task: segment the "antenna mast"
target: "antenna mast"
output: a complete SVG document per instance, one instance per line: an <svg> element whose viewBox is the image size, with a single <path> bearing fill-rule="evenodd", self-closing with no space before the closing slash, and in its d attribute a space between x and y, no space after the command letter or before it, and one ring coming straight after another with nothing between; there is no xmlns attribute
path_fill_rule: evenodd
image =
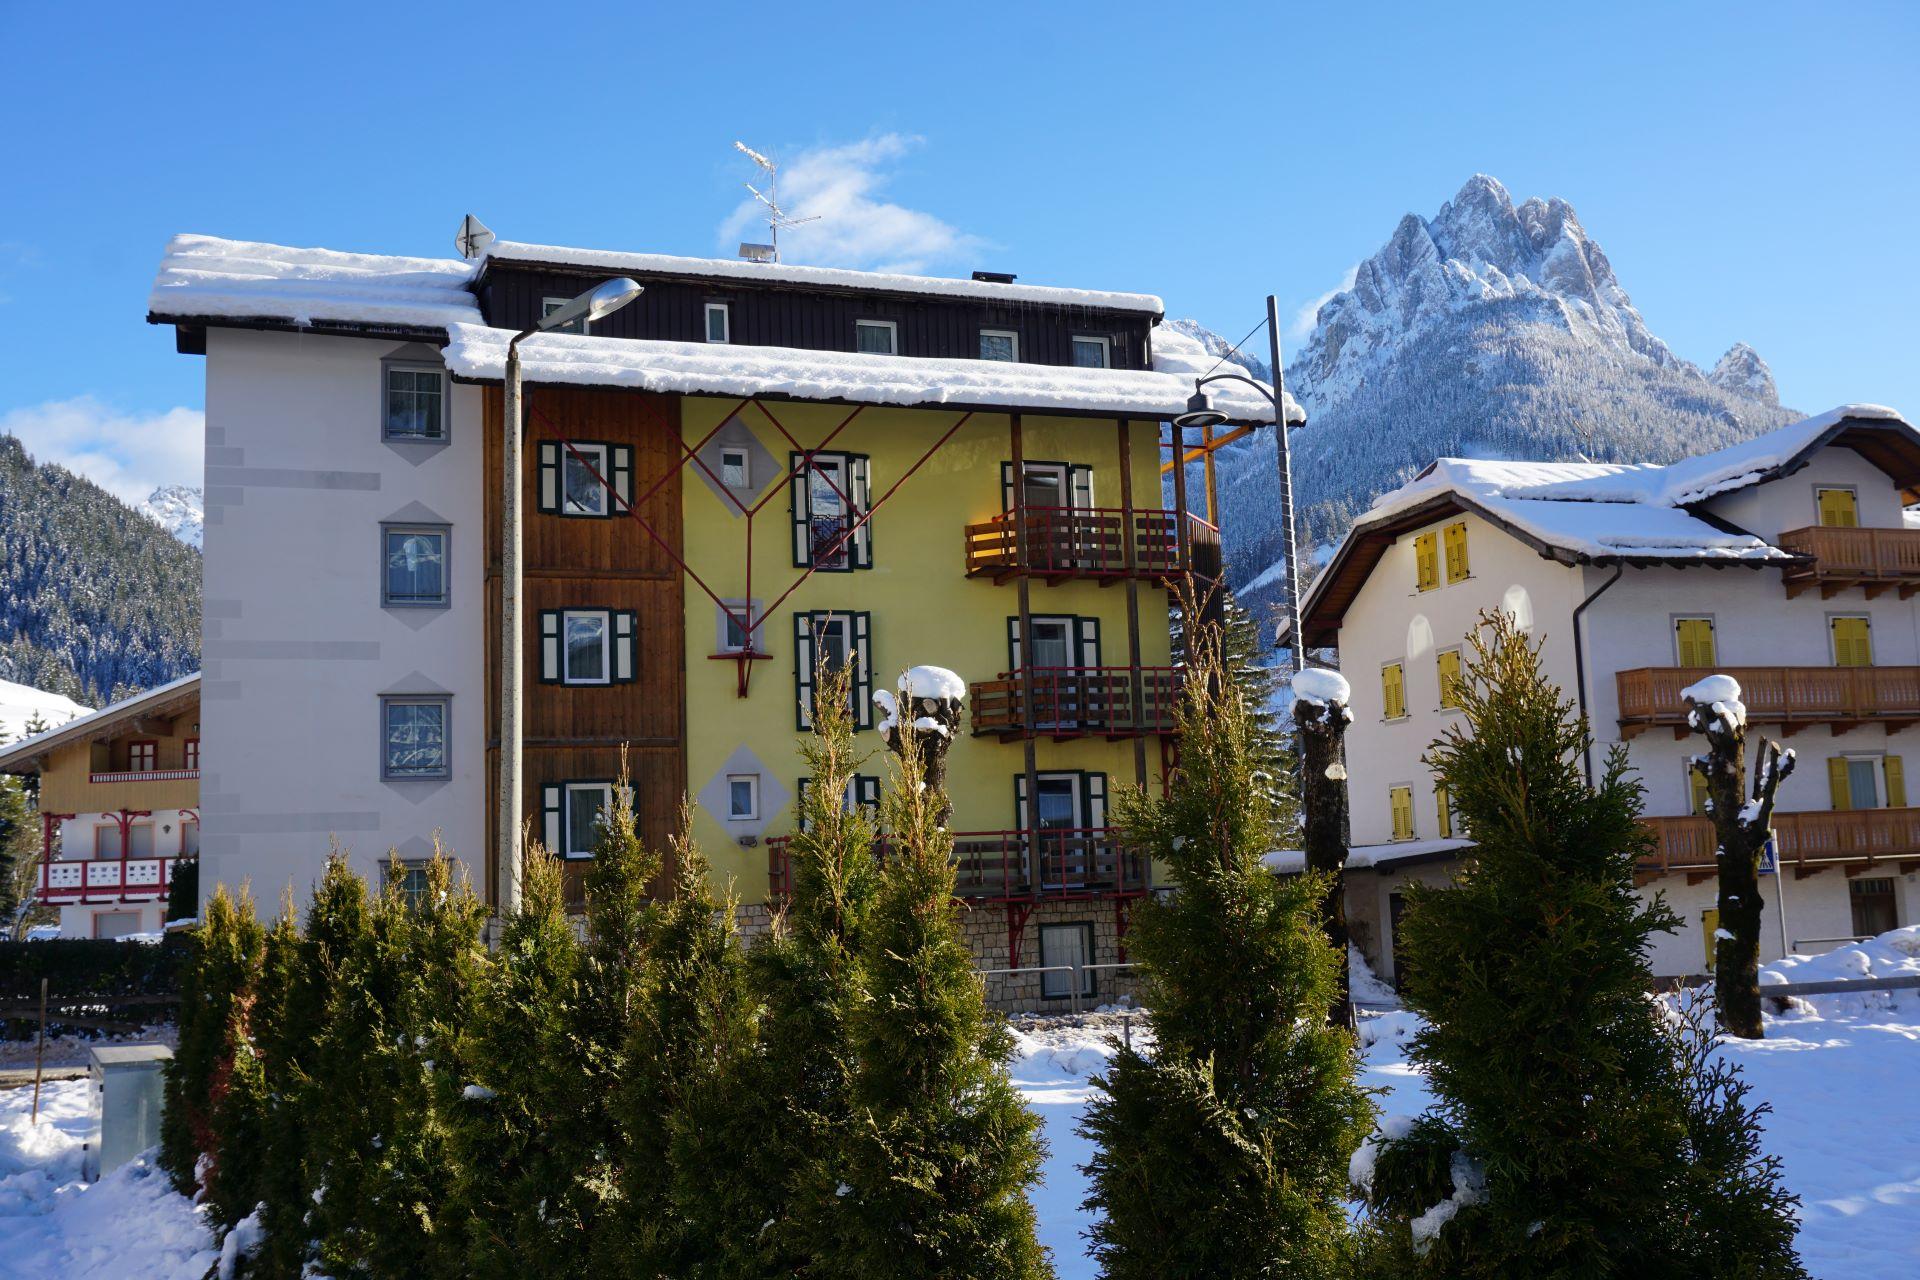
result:
<svg viewBox="0 0 1920 1280"><path fill-rule="evenodd" d="M766 175L766 190L765 194L749 182L742 184L768 212L767 224L769 228L772 259L776 264L779 260L778 233L783 228L790 228L817 220L819 215L800 217L790 215L777 201L778 164L764 154L749 147L743 142L737 140L734 144L737 150L753 161Z"/></svg>

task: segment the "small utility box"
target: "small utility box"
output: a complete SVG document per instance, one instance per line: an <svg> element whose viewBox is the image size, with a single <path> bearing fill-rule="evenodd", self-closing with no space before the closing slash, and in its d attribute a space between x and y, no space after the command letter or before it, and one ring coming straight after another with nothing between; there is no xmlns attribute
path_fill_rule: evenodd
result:
<svg viewBox="0 0 1920 1280"><path fill-rule="evenodd" d="M83 1151L83 1179L93 1182L160 1141L164 1066L174 1056L166 1045L98 1046L90 1050L90 1133Z"/></svg>

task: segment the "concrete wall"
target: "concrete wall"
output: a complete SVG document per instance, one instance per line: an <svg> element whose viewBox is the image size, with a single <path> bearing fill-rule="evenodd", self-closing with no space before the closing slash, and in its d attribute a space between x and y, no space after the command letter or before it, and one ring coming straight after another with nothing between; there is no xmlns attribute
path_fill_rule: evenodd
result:
<svg viewBox="0 0 1920 1280"><path fill-rule="evenodd" d="M477 869L483 856L483 588L480 413L477 389L451 388L448 444L391 444L381 439L381 359L402 345L383 341L214 329L208 333L202 725L203 892L250 878L256 899L269 905L288 884L303 900L334 839L350 851L357 869L372 877L390 847L409 857L425 854L436 830ZM382 781L379 697L391 693L450 693L450 778L443 781ZM382 609L380 524L389 520L449 523L450 609Z"/></svg>

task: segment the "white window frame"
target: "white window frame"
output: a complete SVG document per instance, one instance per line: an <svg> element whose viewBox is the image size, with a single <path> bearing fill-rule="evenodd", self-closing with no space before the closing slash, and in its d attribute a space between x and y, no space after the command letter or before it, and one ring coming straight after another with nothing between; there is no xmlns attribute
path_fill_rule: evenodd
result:
<svg viewBox="0 0 1920 1280"><path fill-rule="evenodd" d="M567 846L562 852L562 857L568 859L592 858L596 851L592 846L582 849L572 848L574 805L576 795L588 792L597 792L603 796L600 807L602 813L610 811L614 800L614 784L606 781L569 781L562 784L561 841Z"/></svg>
<svg viewBox="0 0 1920 1280"><path fill-rule="evenodd" d="M855 352L861 354L871 354L900 355L899 346L898 323L892 320L872 319L855 319ZM884 352L870 352L863 349L859 341L861 329L883 329L888 335L888 349Z"/></svg>
<svg viewBox="0 0 1920 1280"><path fill-rule="evenodd" d="M751 451L747 446L723 445L719 449L721 482L724 487L747 489L752 488L751 463ZM737 462L740 479L737 483L728 478L728 468Z"/></svg>
<svg viewBox="0 0 1920 1280"><path fill-rule="evenodd" d="M705 342L727 344L731 344L730 311L730 304L723 302L706 302L703 309L703 337ZM713 336L713 318L717 312L721 322L721 336L717 338Z"/></svg>
<svg viewBox="0 0 1920 1280"><path fill-rule="evenodd" d="M757 821L760 817L760 778L758 774L729 774L726 779L728 812L727 817L728 822ZM735 784L746 783L748 790L748 805L746 811L739 811L735 806Z"/></svg>
<svg viewBox="0 0 1920 1280"><path fill-rule="evenodd" d="M543 296L541 308L541 319L543 320L568 303L573 299L563 297ZM584 335L590 332L590 322L583 316L553 332L572 333Z"/></svg>
<svg viewBox="0 0 1920 1280"><path fill-rule="evenodd" d="M445 444L450 437L451 396L445 367L421 360L382 360L380 402L382 439L390 442L418 444ZM393 430L390 426L390 405L393 394L392 375L399 372L430 375L437 381L440 410L437 433L429 435Z"/></svg>
<svg viewBox="0 0 1920 1280"><path fill-rule="evenodd" d="M559 672L561 684L571 686L604 686L613 683L613 655L614 637L612 611L607 609L561 609L560 614L559 643ZM575 677L572 671L569 644L569 625L574 619L597 619L601 626L600 677Z"/></svg>
<svg viewBox="0 0 1920 1280"><path fill-rule="evenodd" d="M1070 354L1077 354L1077 349L1080 343L1097 344L1101 352L1101 363L1097 366L1081 366L1076 358L1073 362L1075 367L1093 367L1108 369L1112 368L1112 338L1103 335L1073 334L1070 340Z"/></svg>
<svg viewBox="0 0 1920 1280"><path fill-rule="evenodd" d="M979 338L984 339L990 337L1003 337L1009 339L1011 352L1007 362L1020 362L1020 350L1019 335L1017 331L1010 330L982 328L979 332ZM993 358L982 355L981 359L988 360Z"/></svg>
<svg viewBox="0 0 1920 1280"><path fill-rule="evenodd" d="M728 599L716 604L716 631L715 652L721 654L766 652L764 645L764 619L759 616L760 601L756 600ZM744 615L752 626L743 644L733 644L729 628L733 616Z"/></svg>
<svg viewBox="0 0 1920 1280"><path fill-rule="evenodd" d="M424 694L420 695L383 695L380 699L379 735L380 775L383 780L406 781L442 781L451 777L452 728L451 723L451 695ZM390 749L388 712L395 705L435 705L441 708L442 739L440 768L431 772L395 771Z"/></svg>
<svg viewBox="0 0 1920 1280"><path fill-rule="evenodd" d="M592 468L604 479L611 479L608 445L601 443L576 443L570 448L562 447L560 451L557 501L560 515L569 518L606 518L612 514L611 498L606 485L596 482L593 487L599 506L593 510L573 510L567 482L569 468L588 458L592 459Z"/></svg>

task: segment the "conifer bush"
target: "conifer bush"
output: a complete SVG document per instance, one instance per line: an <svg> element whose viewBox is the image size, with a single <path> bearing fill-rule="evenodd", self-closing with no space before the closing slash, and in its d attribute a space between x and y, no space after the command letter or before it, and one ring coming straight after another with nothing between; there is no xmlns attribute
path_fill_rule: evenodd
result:
<svg viewBox="0 0 1920 1280"><path fill-rule="evenodd" d="M1646 956L1652 936L1678 923L1661 900L1645 905L1634 894L1633 872L1650 839L1638 822L1641 792L1617 746L1609 753L1596 787L1586 785L1579 764L1589 741L1586 726L1540 670L1538 647L1503 612L1483 618L1459 693L1465 724L1448 732L1428 753L1477 846L1446 888L1408 885L1401 948L1408 962L1406 1002L1427 1021L1412 1043L1413 1058L1425 1069L1437 1106L1418 1129L1423 1155L1398 1165L1434 1169L1448 1145L1446 1194L1421 1207L1436 1179L1377 1178L1368 1196L1382 1247L1417 1261L1417 1274L1452 1277L1694 1276L1793 1277L1802 1274L1792 1246L1791 1198L1778 1188L1777 1169L1757 1156L1757 1113L1745 1107L1737 1077L1671 1026L1650 992ZM1400 1157L1390 1141L1375 1161L1378 1174Z"/></svg>
<svg viewBox="0 0 1920 1280"><path fill-rule="evenodd" d="M1353 1038L1326 1023L1341 961L1320 929L1316 911L1324 883L1314 874L1277 878L1260 861L1279 841L1273 800L1253 779L1263 760L1257 721L1239 685L1225 674L1217 629L1201 628L1194 634L1180 708L1181 762L1162 797L1131 789L1118 799L1117 822L1129 843L1164 863L1170 873L1172 896L1140 904L1130 941L1153 1042L1152 1057L1119 1044L1079 1130L1096 1143L1087 1208L1099 1214L1090 1234L1105 1276L1121 1279L1344 1276L1351 1244L1345 1209L1348 1161L1370 1126L1372 1109L1357 1082Z"/></svg>
<svg viewBox="0 0 1920 1280"><path fill-rule="evenodd" d="M303 1081L300 1048L311 1041L318 1012L305 997L307 957L290 891L265 938L262 968L254 1010L255 1043L261 1057L265 1089L261 1139L260 1207L262 1240L249 1262L248 1275L265 1280L298 1280L307 1256L306 1210L310 1202L302 1171L304 1118L299 1099Z"/></svg>
<svg viewBox="0 0 1920 1280"><path fill-rule="evenodd" d="M254 1190L250 1152L222 1149L220 1120L235 1124L243 1114L237 1103L221 1117L221 1106L231 1088L236 1045L248 1037L247 1019L264 947L264 931L255 917L251 897L243 885L237 898L220 886L208 901L205 920L195 932L181 981L180 1033L177 1050L165 1073L160 1162L178 1191L193 1196L205 1190L223 1215ZM250 1201L238 1216L251 1210Z"/></svg>

